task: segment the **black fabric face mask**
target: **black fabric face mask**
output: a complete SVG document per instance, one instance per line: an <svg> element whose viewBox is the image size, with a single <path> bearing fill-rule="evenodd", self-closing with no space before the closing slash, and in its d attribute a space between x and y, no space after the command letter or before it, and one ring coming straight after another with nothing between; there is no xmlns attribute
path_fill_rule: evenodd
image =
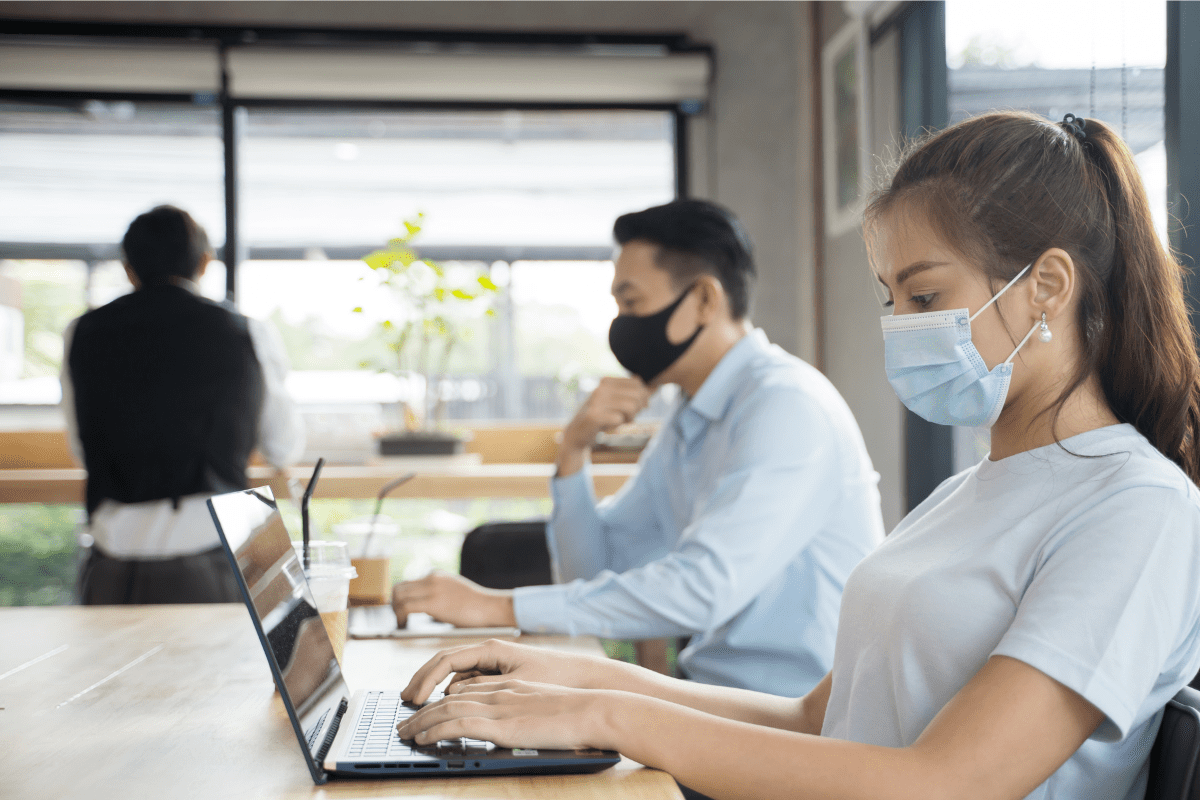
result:
<svg viewBox="0 0 1200 800"><path fill-rule="evenodd" d="M696 339L705 326L700 325L691 337L679 344L669 342L666 331L670 318L696 284L692 284L670 305L658 312L646 316L620 315L615 317L610 326L609 339L610 348L622 366L648 384L679 359Z"/></svg>

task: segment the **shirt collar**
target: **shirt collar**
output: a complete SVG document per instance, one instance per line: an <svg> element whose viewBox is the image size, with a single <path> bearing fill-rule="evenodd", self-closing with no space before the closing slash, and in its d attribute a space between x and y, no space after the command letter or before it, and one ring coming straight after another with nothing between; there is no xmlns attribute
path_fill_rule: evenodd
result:
<svg viewBox="0 0 1200 800"><path fill-rule="evenodd" d="M182 289L196 296L201 296L201 288L197 282L189 279L174 277L167 282L152 284L151 287L170 287Z"/></svg>
<svg viewBox="0 0 1200 800"><path fill-rule="evenodd" d="M740 376L743 370L754 357L768 350L770 343L761 329L754 329L740 340L722 357L691 400L684 406L709 421L719 420L726 414L736 392L741 386Z"/></svg>
<svg viewBox="0 0 1200 800"><path fill-rule="evenodd" d="M193 280L180 278L172 281L172 284L186 290L192 294L197 296L201 296L201 290L199 284Z"/></svg>

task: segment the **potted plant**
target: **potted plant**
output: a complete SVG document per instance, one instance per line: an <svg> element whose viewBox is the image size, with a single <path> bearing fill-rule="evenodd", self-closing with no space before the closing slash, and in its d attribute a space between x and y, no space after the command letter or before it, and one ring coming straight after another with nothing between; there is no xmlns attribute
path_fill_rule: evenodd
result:
<svg viewBox="0 0 1200 800"><path fill-rule="evenodd" d="M408 389L403 405L403 429L379 438L380 455L442 455L462 452L464 437L442 429L445 404L443 386L455 347L468 335L467 322L485 316L495 316L492 303L499 290L485 269L463 265L446 266L420 257L410 243L421 232L422 213L413 220L404 220L405 234L389 241L387 247L371 252L362 259L388 289L392 302L378 326L395 362L373 366L395 373ZM353 309L354 313L364 313L362 305Z"/></svg>

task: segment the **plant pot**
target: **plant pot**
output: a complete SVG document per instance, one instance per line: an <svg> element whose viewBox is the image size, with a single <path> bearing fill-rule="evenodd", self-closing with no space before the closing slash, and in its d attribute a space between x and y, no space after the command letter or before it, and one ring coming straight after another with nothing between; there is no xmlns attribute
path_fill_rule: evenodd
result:
<svg viewBox="0 0 1200 800"><path fill-rule="evenodd" d="M387 434L378 438L378 448L380 456L421 456L430 455L443 456L460 454L464 451L465 439L459 435L438 431L408 431L403 433Z"/></svg>

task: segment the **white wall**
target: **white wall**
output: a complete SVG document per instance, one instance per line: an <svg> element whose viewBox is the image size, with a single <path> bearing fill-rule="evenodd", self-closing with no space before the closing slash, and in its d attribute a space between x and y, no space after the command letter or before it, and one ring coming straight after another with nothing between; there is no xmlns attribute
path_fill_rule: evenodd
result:
<svg viewBox="0 0 1200 800"><path fill-rule="evenodd" d="M824 239L824 299L823 336L825 372L849 403L857 419L875 467L881 476L880 488L885 529L890 531L904 514L903 447L903 408L887 381L884 370L882 339L879 319L886 311L879 302L878 284L870 268L861 231L857 229ZM892 157L900 128L898 38L894 31L884 36L872 50L870 60L870 117L872 164L873 172ZM821 39L827 42L848 19L830 4L823 9Z"/></svg>

